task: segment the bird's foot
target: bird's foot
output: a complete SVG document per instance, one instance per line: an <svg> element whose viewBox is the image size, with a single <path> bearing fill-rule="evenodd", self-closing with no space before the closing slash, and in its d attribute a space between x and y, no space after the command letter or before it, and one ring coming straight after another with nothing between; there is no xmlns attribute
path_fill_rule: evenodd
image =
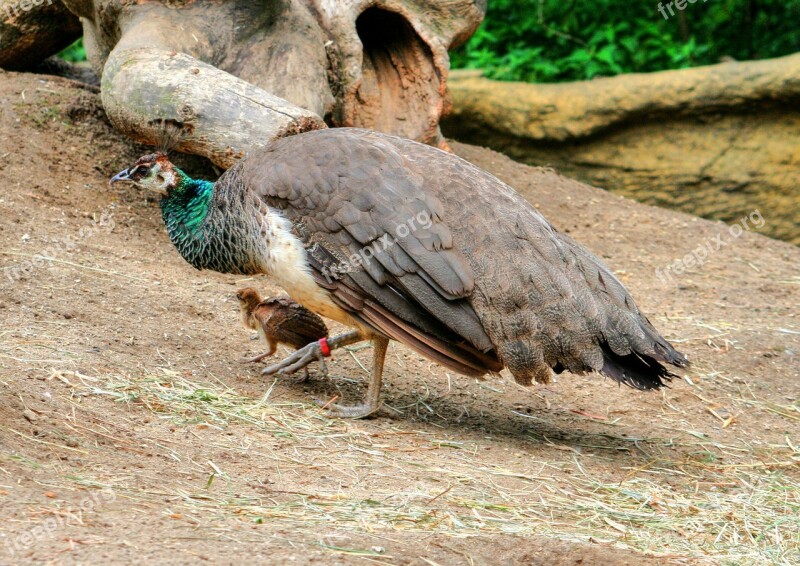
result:
<svg viewBox="0 0 800 566"><path fill-rule="evenodd" d="M334 403L331 401L325 402L316 398L314 402L321 406L327 412L329 416L343 418L361 419L371 415L379 410L381 406L380 402L367 402L355 405L342 405Z"/></svg>
<svg viewBox="0 0 800 566"><path fill-rule="evenodd" d="M305 367L301 376L293 378L291 381L294 384L302 384L306 382L310 379L310 375L307 367ZM322 367L323 372L326 372L326 367Z"/></svg>
<svg viewBox="0 0 800 566"><path fill-rule="evenodd" d="M273 352L267 352L251 358L248 358L240 360L240 363L246 364L249 363L255 363L259 362L273 354Z"/></svg>
<svg viewBox="0 0 800 566"><path fill-rule="evenodd" d="M315 400L319 404L326 410L330 416L344 418L360 419L373 414L381 408L380 393L385 356L389 341L387 337L372 337L374 354L373 359L373 372L368 385L365 402L355 405L344 405L334 404L335 398L327 403Z"/></svg>
<svg viewBox="0 0 800 566"><path fill-rule="evenodd" d="M311 363L315 361L319 362L323 376L327 376L327 368L321 346L319 342L313 342L299 349L285 359L262 370L262 375L284 374L288 375L305 368ZM307 370L305 377L300 379L301 382L307 380Z"/></svg>

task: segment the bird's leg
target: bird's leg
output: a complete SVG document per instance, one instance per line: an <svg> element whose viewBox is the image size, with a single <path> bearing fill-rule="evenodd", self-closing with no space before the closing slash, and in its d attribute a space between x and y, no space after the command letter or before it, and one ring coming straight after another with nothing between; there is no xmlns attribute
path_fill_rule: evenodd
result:
<svg viewBox="0 0 800 566"><path fill-rule="evenodd" d="M347 418L364 418L376 412L380 407L380 394L385 357L387 351L389 340L384 337L376 337L372 337L373 349L373 371L368 386L365 402L360 404L351 406L335 404L328 404L316 401L327 409L332 416Z"/></svg>
<svg viewBox="0 0 800 566"><path fill-rule="evenodd" d="M241 360L241 363L255 363L260 361L267 357L272 356L276 350L276 344L268 339L267 341L268 347L268 351L252 358Z"/></svg>
<svg viewBox="0 0 800 566"><path fill-rule="evenodd" d="M271 375L276 373L291 374L315 361L319 361L324 375L327 375L327 367L324 360L325 354L323 354L322 345L319 341L311 343L304 347L299 349L285 359L262 370L262 375ZM352 331L327 340L329 350L333 350L353 343L362 341L366 338L358 331Z"/></svg>

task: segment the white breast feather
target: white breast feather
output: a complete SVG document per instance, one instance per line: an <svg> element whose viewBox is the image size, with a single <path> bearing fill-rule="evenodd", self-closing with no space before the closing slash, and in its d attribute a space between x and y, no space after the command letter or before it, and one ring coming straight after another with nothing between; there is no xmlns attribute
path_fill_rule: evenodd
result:
<svg viewBox="0 0 800 566"><path fill-rule="evenodd" d="M267 248L264 269L289 295L292 299L320 315L349 326L364 329L343 310L332 301L327 291L319 287L312 276L305 249L302 243L291 231L291 222L277 210L267 207L262 227L266 232Z"/></svg>

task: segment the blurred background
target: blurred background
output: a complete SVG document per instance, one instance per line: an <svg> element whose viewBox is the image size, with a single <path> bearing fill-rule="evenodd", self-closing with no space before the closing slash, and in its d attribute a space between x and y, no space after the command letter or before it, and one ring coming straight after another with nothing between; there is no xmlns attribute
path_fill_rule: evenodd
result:
<svg viewBox="0 0 800 566"><path fill-rule="evenodd" d="M484 23L467 43L452 53L452 68L482 69L490 79L535 82L575 81L632 72L648 72L712 64L727 60L750 60L784 56L800 50L800 0L697 0L679 11L672 2L610 0L490 0ZM668 4L673 5L671 16Z"/></svg>

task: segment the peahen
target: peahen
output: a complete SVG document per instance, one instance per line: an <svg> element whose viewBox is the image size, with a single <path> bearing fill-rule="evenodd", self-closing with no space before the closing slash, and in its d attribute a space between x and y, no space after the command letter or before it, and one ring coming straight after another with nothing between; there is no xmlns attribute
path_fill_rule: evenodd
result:
<svg viewBox="0 0 800 566"><path fill-rule="evenodd" d="M161 153L144 156L111 181L128 180L160 194L162 213L170 238L183 257L196 268L236 274L266 274L308 309L355 329L351 332L304 347L283 361L265 369L263 373L294 372L334 347L369 339L374 345L373 371L363 404L329 407L335 415L359 418L377 411L385 355L389 340L396 340L449 369L471 377L508 369L518 383L549 382L552 372L598 372L640 390L656 389L674 376L663 364L686 367L687 358L672 347L640 312L626 289L596 257L557 230L511 187L455 155L419 143L371 131L344 128L321 130L283 138L249 154L213 183L188 177Z"/></svg>

